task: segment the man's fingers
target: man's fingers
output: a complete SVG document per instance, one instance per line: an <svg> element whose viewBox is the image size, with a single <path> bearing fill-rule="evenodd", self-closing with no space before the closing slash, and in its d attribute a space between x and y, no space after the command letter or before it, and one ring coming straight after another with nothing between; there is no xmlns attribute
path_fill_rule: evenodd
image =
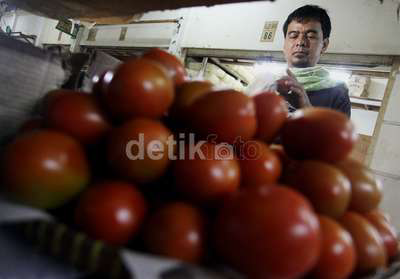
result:
<svg viewBox="0 0 400 279"><path fill-rule="evenodd" d="M290 88L296 88L297 90L304 91L304 89L302 85L294 83L294 84L289 85Z"/></svg>
<svg viewBox="0 0 400 279"><path fill-rule="evenodd" d="M304 94L301 88L293 86L292 85L289 89L289 90L288 94L290 91L292 95L293 94L302 95L300 96L304 95Z"/></svg>
<svg viewBox="0 0 400 279"><path fill-rule="evenodd" d="M285 80L285 85L289 87L295 86L294 87L302 88L302 85L297 82L298 81L292 80Z"/></svg>
<svg viewBox="0 0 400 279"><path fill-rule="evenodd" d="M289 76L297 81L297 80L295 76L292 71L288 68L286 72L287 72L288 76Z"/></svg>

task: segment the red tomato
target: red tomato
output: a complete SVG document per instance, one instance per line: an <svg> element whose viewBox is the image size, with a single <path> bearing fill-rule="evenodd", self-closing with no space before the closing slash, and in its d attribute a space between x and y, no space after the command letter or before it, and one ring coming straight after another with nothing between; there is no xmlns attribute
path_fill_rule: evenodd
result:
<svg viewBox="0 0 400 279"><path fill-rule="evenodd" d="M216 145L211 143L203 143L200 147L198 152L191 154L189 146L184 150L183 159L176 160L173 165L174 183L177 190L190 199L202 203L211 203L219 201L234 192L239 188L240 180L240 172L239 165L234 156L233 149L226 145L220 144Z"/></svg>
<svg viewBox="0 0 400 279"><path fill-rule="evenodd" d="M282 127L288 116L288 110L287 105L285 101L282 97L277 95L273 92L264 92L253 97L254 102L256 106L257 120L257 127L256 138L269 142L275 139L275 138Z"/></svg>
<svg viewBox="0 0 400 279"><path fill-rule="evenodd" d="M279 158L282 165L282 170L281 181L284 181L286 176L297 169L297 166L300 162L289 157L285 151L282 145L277 144L274 144L270 145L270 150L274 152L278 157Z"/></svg>
<svg viewBox="0 0 400 279"><path fill-rule="evenodd" d="M224 142L232 144L240 140L245 141L253 137L256 131L256 115L254 102L251 98L239 92L231 90L213 92L200 98L191 105L189 115L189 120L194 131L200 133L203 137L216 136L212 139L218 142Z"/></svg>
<svg viewBox="0 0 400 279"><path fill-rule="evenodd" d="M392 219L391 219L390 215L380 210L377 209L372 211L373 213L373 214L387 222L391 224L392 223Z"/></svg>
<svg viewBox="0 0 400 279"><path fill-rule="evenodd" d="M356 270L361 273L371 271L378 268L386 266L386 251L382 240L377 230L363 217L357 213L353 212L346 212L339 221L345 229L349 231L355 244L357 256L357 261Z"/></svg>
<svg viewBox="0 0 400 279"><path fill-rule="evenodd" d="M119 175L138 183L146 183L154 181L164 174L169 164L169 155L174 153L174 147L169 140L173 140L172 133L162 124L158 121L148 119L138 118L132 120L113 130L110 134L108 145L108 161L110 165Z"/></svg>
<svg viewBox="0 0 400 279"><path fill-rule="evenodd" d="M6 147L3 158L3 189L13 197L19 201L35 207L46 208L54 208L63 204L78 194L87 184L89 180L89 168L84 151L80 144L74 139L58 132L42 130L25 133L18 137Z"/></svg>
<svg viewBox="0 0 400 279"><path fill-rule="evenodd" d="M143 57L147 59L153 60L163 65L168 71L169 76L173 79L175 84L178 85L184 82L187 77L187 74L185 69L183 65L179 59L175 56L167 52L160 49L155 48L143 54Z"/></svg>
<svg viewBox="0 0 400 279"><path fill-rule="evenodd" d="M381 237L385 246L386 252L389 259L394 257L398 255L399 249L398 250L397 232L395 228L385 217L383 213L377 210L373 210L363 215L377 230Z"/></svg>
<svg viewBox="0 0 400 279"><path fill-rule="evenodd" d="M111 126L106 116L102 110L98 102L94 96L84 93L71 91L67 94L60 95L56 98L53 98L48 104L45 113L45 118L47 126L68 134L85 144L93 144L103 137L109 130Z"/></svg>
<svg viewBox="0 0 400 279"><path fill-rule="evenodd" d="M263 185L277 182L281 174L282 168L281 163L278 156L274 152L269 149L267 145L262 142L258 141L248 141L241 146L240 151L239 158L241 178L241 186L259 186Z"/></svg>
<svg viewBox="0 0 400 279"><path fill-rule="evenodd" d="M24 122L20 127L18 131L19 133L23 133L43 128L44 124L44 121L42 117L32 117Z"/></svg>
<svg viewBox="0 0 400 279"><path fill-rule="evenodd" d="M285 164L285 161L290 160L290 159L286 153L282 145L278 144L271 144L269 147L280 159L283 164Z"/></svg>
<svg viewBox="0 0 400 279"><path fill-rule="evenodd" d="M282 131L282 139L285 150L291 157L301 159L312 159L332 162L336 162L345 159L352 149L357 139L357 135L353 125L346 115L340 112L324 108L307 108L296 111L286 122Z"/></svg>
<svg viewBox="0 0 400 279"><path fill-rule="evenodd" d="M345 161L341 162L337 165L342 171L349 179L351 183L351 192L352 190L350 205L350 209L360 213L364 213L377 208L382 198L382 186L380 181L376 179L374 175L371 170L364 166L360 163L356 161L350 160Z"/></svg>
<svg viewBox="0 0 400 279"><path fill-rule="evenodd" d="M42 102L42 104L45 111L48 105L59 97L70 93L75 91L63 89L57 89L55 90L50 91L43 97Z"/></svg>
<svg viewBox="0 0 400 279"><path fill-rule="evenodd" d="M159 118L163 116L173 102L174 96L174 86L172 81L163 67L159 63L146 59L134 59L123 64L118 67L105 95L105 103L112 115L119 119L126 120L136 117Z"/></svg>
<svg viewBox="0 0 400 279"><path fill-rule="evenodd" d="M130 239L135 235L143 221L146 211L146 203L142 195L133 184L116 181L109 181L93 185L84 193L79 201L75 214L77 224L90 236L96 239L102 240L113 245L122 245L127 244Z"/></svg>
<svg viewBox="0 0 400 279"><path fill-rule="evenodd" d="M301 161L293 171L285 177L285 183L289 184L304 194L311 202L317 212L333 218L338 218L342 216L347 209L349 205L351 197L351 186L350 182L344 174L338 169L333 166L323 162L313 161Z"/></svg>
<svg viewBox="0 0 400 279"><path fill-rule="evenodd" d="M151 252L160 255L174 258L188 262L194 263L198 263L204 258L206 247L206 220L201 211L190 205L182 202L173 202L165 205L150 216L145 226L143 236L146 247Z"/></svg>
<svg viewBox="0 0 400 279"><path fill-rule="evenodd" d="M244 189L228 200L219 213L216 222L215 244L218 252L224 260L238 270L244 273L250 278L299 278L312 268L316 264L320 251L320 231L317 217L306 199L295 191L285 187L265 185L258 187L252 187Z"/></svg>
<svg viewBox="0 0 400 279"><path fill-rule="evenodd" d="M191 104L193 104L197 99L206 94L212 92L212 83L205 81L190 81L180 84L176 89L176 94L175 99L170 111L173 117L177 119L181 122L185 120L184 118L188 115L187 111Z"/></svg>
<svg viewBox="0 0 400 279"><path fill-rule="evenodd" d="M321 231L322 240L321 249L321 253L318 261L312 272L312 277L318 279L347 279L354 269L356 264L356 252L351 235L341 226L331 218L319 215L319 220Z"/></svg>

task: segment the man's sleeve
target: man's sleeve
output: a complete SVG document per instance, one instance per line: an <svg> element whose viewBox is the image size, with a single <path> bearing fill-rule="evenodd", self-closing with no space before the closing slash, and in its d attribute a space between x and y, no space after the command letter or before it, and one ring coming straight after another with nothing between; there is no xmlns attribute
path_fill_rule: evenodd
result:
<svg viewBox="0 0 400 279"><path fill-rule="evenodd" d="M345 86L343 86L341 91L335 103L335 109L336 109L344 113L350 118L351 116L351 104L348 92L348 88Z"/></svg>

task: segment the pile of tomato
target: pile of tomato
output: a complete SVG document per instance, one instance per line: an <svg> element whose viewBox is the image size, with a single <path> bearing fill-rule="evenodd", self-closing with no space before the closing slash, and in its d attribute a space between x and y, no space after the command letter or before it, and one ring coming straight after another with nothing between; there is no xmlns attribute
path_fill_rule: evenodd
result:
<svg viewBox="0 0 400 279"><path fill-rule="evenodd" d="M382 196L382 187L368 168L348 157L358 139L353 124L344 114L326 108L304 108L289 116L285 101L274 92L265 92L252 97L233 90L215 90L210 82L189 80L181 63L177 58L161 50L154 49L135 59L126 62L113 71L107 71L98 79L90 93L65 90L51 91L43 100L41 116L27 121L2 155L2 191L10 198L28 205L56 212L60 208L66 207L71 224L93 237L114 246L123 246L192 263L209 266L215 264L227 266L252 278L299 278L309 275L316 278L342 279L387 267L398 252L396 232L388 216L378 209Z"/></svg>

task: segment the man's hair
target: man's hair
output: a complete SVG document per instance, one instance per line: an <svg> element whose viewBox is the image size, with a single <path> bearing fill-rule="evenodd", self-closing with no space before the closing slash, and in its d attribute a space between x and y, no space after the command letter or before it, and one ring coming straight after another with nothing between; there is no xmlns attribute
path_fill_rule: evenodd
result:
<svg viewBox="0 0 400 279"><path fill-rule="evenodd" d="M284 37L286 37L288 26L292 21L305 22L303 21L314 20L320 22L323 34L324 39L330 37L331 29L331 23L330 18L326 10L316 5L306 5L297 9L290 14L286 20L283 27Z"/></svg>

